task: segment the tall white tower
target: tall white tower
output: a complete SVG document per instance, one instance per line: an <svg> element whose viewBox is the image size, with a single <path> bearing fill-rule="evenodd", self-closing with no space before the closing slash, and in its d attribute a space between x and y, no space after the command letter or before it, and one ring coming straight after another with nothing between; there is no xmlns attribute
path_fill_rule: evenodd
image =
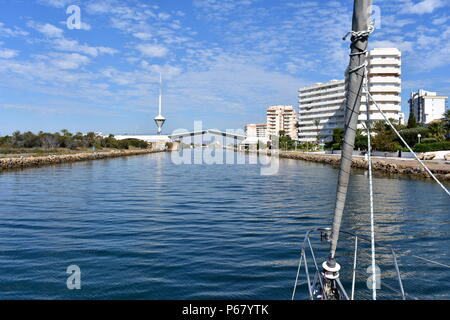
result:
<svg viewBox="0 0 450 320"><path fill-rule="evenodd" d="M160 86L159 105L159 113L157 117L154 120L158 128L158 135L161 135L162 131L162 128L166 120L166 118L162 116L162 74L160 74Z"/></svg>

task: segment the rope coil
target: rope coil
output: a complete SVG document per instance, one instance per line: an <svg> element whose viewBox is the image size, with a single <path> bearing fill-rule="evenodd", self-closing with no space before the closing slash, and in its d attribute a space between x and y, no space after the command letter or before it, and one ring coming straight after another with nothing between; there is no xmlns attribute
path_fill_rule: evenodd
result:
<svg viewBox="0 0 450 320"><path fill-rule="evenodd" d="M373 21L370 21L369 24L368 30L358 31L351 31L347 32L345 36L343 37L343 41L346 41L349 35L352 35L352 42L356 42L363 38L368 37L375 31L375 25Z"/></svg>

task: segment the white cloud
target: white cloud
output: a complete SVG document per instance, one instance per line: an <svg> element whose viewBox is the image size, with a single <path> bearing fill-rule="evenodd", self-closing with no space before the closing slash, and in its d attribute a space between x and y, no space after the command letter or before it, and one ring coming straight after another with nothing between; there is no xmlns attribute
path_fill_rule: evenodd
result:
<svg viewBox="0 0 450 320"><path fill-rule="evenodd" d="M92 2L87 5L87 9L89 13L94 14L100 14L107 13L112 11L112 7L109 2L103 1L95 1L97 2Z"/></svg>
<svg viewBox="0 0 450 320"><path fill-rule="evenodd" d="M24 31L21 29L17 27L13 27L15 28L13 29L6 27L4 23L0 22L0 36L7 37L8 37L27 36L29 33Z"/></svg>
<svg viewBox="0 0 450 320"><path fill-rule="evenodd" d="M98 55L105 54L113 55L119 52L115 49L107 47L95 47L84 44L81 44L77 41L64 38L53 39L52 43L53 47L59 51L76 52L92 56L93 57L97 57Z"/></svg>
<svg viewBox="0 0 450 320"><path fill-rule="evenodd" d="M260 0L243 0L239 1L233 0L194 0L193 5L194 7L202 10L203 12L202 16L209 19L222 20L227 19L233 12L242 8L246 9L253 4Z"/></svg>
<svg viewBox="0 0 450 320"><path fill-rule="evenodd" d="M73 53L71 54L52 54L52 57L51 57L53 65L60 69L66 70L70 70L77 69L84 65L88 64L91 61L88 57L81 55L77 53Z"/></svg>
<svg viewBox="0 0 450 320"><path fill-rule="evenodd" d="M423 14L428 14L433 12L437 9L445 6L446 5L445 1L441 0L423 0L417 3L414 3L410 1L406 4L406 7L402 10L404 11L402 12L422 15Z"/></svg>
<svg viewBox="0 0 450 320"><path fill-rule="evenodd" d="M86 31L90 31L92 28L93 27L89 24L83 21L81 23L81 29Z"/></svg>
<svg viewBox="0 0 450 320"><path fill-rule="evenodd" d="M11 59L17 56L18 55L18 51L10 49L1 49L0 47L0 58L5 59Z"/></svg>
<svg viewBox="0 0 450 320"><path fill-rule="evenodd" d="M413 19L401 19L395 15L386 15L382 17L382 25L386 25L390 27L393 27L402 28L407 25L410 25L415 23L415 20Z"/></svg>
<svg viewBox="0 0 450 320"><path fill-rule="evenodd" d="M152 39L152 35L150 33L144 32L137 32L133 34L134 37L139 39L142 40L148 40Z"/></svg>
<svg viewBox="0 0 450 320"><path fill-rule="evenodd" d="M63 36L64 31L61 29L53 25L48 23L44 24L37 23L33 21L28 21L28 26L36 30L44 35L49 38L59 38Z"/></svg>
<svg viewBox="0 0 450 320"><path fill-rule="evenodd" d="M58 8L62 8L73 3L75 1L73 0L39 0L39 3L46 5L47 5Z"/></svg>
<svg viewBox="0 0 450 320"><path fill-rule="evenodd" d="M165 47L159 45L149 44L141 44L137 46L137 48L144 56L149 57L160 58L165 57L168 53L168 49Z"/></svg>
<svg viewBox="0 0 450 320"><path fill-rule="evenodd" d="M441 25L445 23L450 20L450 16L446 16L448 17L443 17L434 19L432 22L434 25Z"/></svg>

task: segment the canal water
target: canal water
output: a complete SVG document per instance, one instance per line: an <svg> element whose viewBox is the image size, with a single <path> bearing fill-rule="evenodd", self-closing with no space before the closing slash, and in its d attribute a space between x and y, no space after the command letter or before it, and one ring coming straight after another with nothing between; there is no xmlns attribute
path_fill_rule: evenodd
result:
<svg viewBox="0 0 450 320"><path fill-rule="evenodd" d="M296 274L300 247L306 232L311 228L330 225L336 186L337 170L331 166L292 160L280 160L278 175L261 175L260 165L251 164L207 165L176 165L168 152L142 156L53 166L0 173L0 299L290 299ZM421 299L450 299L450 269L411 257L415 255L449 265L450 211L449 199L436 184L428 181L376 176L374 184L377 240L393 246L398 251L405 290L410 294ZM366 172L358 171L353 174L344 224L344 229L368 235L370 230L368 210L368 188ZM68 290L66 269L72 265L79 266L81 290ZM379 260L382 278L392 275L390 263L380 251ZM364 273L371 262L362 258L358 280L365 282ZM338 254L344 263L345 249L351 249L351 242L342 241ZM301 277L297 298L306 299L306 285ZM360 283L360 298L370 297L370 291ZM351 264L343 267L351 270Z"/></svg>

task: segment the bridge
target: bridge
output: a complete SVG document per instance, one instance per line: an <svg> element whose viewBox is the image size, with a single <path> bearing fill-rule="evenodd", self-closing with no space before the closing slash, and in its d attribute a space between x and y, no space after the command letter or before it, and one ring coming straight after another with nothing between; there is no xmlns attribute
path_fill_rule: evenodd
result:
<svg viewBox="0 0 450 320"><path fill-rule="evenodd" d="M210 130L205 130L190 132L183 133L170 135L168 137L173 140L175 141L180 140L191 137L209 134L216 135L228 138L233 139L237 142L237 140L241 140L242 141L246 140L247 137L243 135L235 134L228 132L224 132L216 130Z"/></svg>

